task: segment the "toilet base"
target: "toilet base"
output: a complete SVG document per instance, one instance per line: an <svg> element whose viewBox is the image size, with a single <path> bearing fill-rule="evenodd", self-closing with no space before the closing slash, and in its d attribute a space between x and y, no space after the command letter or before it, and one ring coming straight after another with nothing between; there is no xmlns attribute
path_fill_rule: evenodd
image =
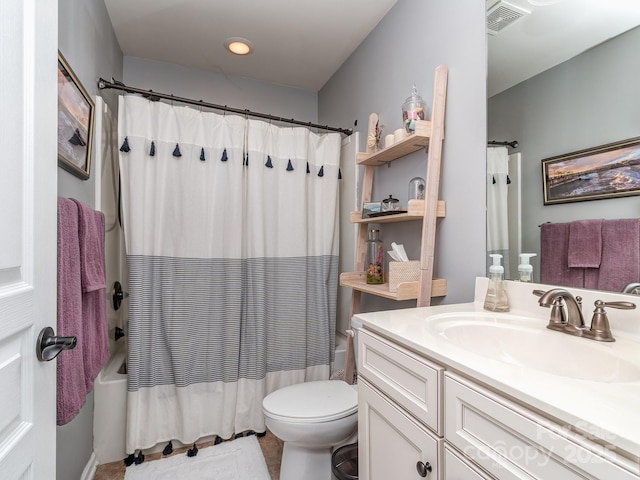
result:
<svg viewBox="0 0 640 480"><path fill-rule="evenodd" d="M289 442L284 442L279 480L327 480L331 478L331 447L323 448L318 448L302 447L295 443Z"/></svg>

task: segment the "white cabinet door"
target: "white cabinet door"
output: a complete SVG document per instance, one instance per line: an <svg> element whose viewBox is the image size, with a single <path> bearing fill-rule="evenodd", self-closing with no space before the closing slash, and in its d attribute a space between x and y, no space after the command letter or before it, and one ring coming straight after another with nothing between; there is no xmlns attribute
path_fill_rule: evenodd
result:
<svg viewBox="0 0 640 480"><path fill-rule="evenodd" d="M439 471L441 463L442 440L435 437L423 427L374 389L364 380L359 380L358 388L359 398L358 414L359 430L359 478L370 480L387 480L394 479L413 480L428 479L441 479Z"/></svg>
<svg viewBox="0 0 640 480"><path fill-rule="evenodd" d="M449 446L445 444L444 477L447 480L490 480L490 477L485 475L478 469L459 457L455 452L451 450Z"/></svg>
<svg viewBox="0 0 640 480"><path fill-rule="evenodd" d="M637 469L637 465L629 465L629 471L613 462L622 462L615 453L569 431L531 411L497 395L454 374L446 373L445 378L445 435L447 442L452 444L468 458L496 478L503 480L546 479L579 480L593 479L639 480L637 474L631 473L633 468Z"/></svg>
<svg viewBox="0 0 640 480"><path fill-rule="evenodd" d="M0 477L4 479L55 479L55 418L56 362L41 363L36 360L35 346L40 330L47 325L56 327L56 230L57 152L56 132L57 104L57 0L0 0L0 311Z"/></svg>

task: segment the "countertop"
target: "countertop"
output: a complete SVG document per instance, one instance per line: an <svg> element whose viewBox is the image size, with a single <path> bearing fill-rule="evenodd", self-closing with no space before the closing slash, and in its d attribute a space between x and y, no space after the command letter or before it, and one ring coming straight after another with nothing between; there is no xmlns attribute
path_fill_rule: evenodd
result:
<svg viewBox="0 0 640 480"><path fill-rule="evenodd" d="M495 391L501 392L517 402L562 425L569 425L574 429L592 437L608 451L607 456L615 458L616 463L622 463L635 473L640 475L640 380L616 383L578 379L511 364L473 353L453 344L428 325L430 317L444 313L463 312L486 312L483 308L483 299L486 288L486 279L479 278L476 283L475 301L471 303L457 304L356 314L365 328L397 342L410 349ZM628 360L640 365L640 311L612 310L608 311L616 343L596 342L595 347L618 354L622 353ZM520 315L526 317L529 325L539 319L540 331L562 338L561 342L595 342L589 339L576 337L546 329L549 310L538 306L537 299L530 294L534 288L548 289L550 286L507 282L507 288L512 310L507 314L496 313L491 315ZM575 289L568 289L573 293L583 296L585 321L588 326L591 318L589 306L596 299L634 301L628 296ZM552 356L553 352L541 350L540 355Z"/></svg>

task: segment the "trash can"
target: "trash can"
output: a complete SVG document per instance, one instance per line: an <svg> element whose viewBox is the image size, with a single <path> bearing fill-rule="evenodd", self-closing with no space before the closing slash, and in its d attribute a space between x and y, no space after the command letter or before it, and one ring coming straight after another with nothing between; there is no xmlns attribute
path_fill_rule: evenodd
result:
<svg viewBox="0 0 640 480"><path fill-rule="evenodd" d="M358 480L358 444L354 443L340 447L333 452L331 466L332 464L332 480Z"/></svg>

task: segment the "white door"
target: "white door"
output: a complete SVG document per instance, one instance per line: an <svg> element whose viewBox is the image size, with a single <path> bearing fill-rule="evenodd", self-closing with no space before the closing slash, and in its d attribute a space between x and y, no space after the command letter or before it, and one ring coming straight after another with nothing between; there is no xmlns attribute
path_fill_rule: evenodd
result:
<svg viewBox="0 0 640 480"><path fill-rule="evenodd" d="M35 350L36 339L43 326L56 326L57 144L57 0L0 0L0 476L4 479L55 479L55 418L56 362L37 362Z"/></svg>

